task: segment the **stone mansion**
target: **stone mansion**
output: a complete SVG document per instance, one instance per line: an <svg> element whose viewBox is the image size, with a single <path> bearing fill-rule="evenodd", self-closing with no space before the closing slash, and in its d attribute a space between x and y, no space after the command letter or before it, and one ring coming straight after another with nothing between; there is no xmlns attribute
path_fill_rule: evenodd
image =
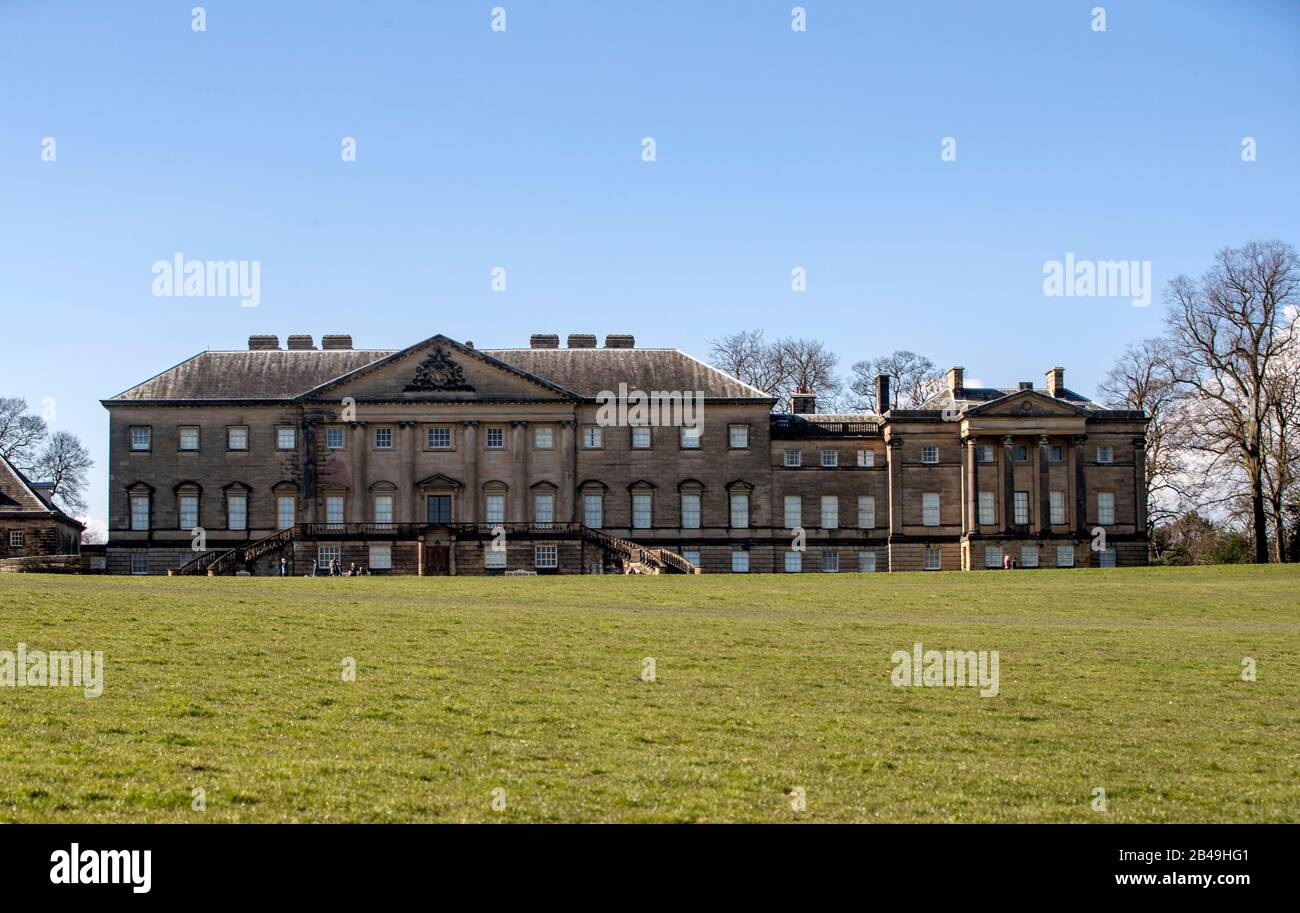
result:
<svg viewBox="0 0 1300 913"><path fill-rule="evenodd" d="M637 348L631 336L574 336L534 335L528 348L485 350L438 335L398 351L354 348L350 336L290 336L284 349L275 336L251 336L247 350L203 352L110 399L110 508L107 564L110 574L277 573L305 574L336 559L383 574L599 573L627 569L687 573L917 571L999 568L1010 558L1021 568L1130 566L1147 563L1142 413L1106 409L1066 388L1063 368L1050 369L1042 387L1026 382L1007 388L966 388L961 367L949 370L946 390L919 409L892 408L888 376L876 379L878 414L819 414L812 395L795 395L792 414L773 413L774 398L678 350ZM633 408L640 397L699 409L687 422Z"/></svg>

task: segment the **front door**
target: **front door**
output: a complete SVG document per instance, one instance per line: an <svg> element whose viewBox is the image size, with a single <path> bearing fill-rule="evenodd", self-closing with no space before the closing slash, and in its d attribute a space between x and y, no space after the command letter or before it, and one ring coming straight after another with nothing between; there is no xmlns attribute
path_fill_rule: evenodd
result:
<svg viewBox="0 0 1300 913"><path fill-rule="evenodd" d="M450 572L450 547L443 545L425 546L425 553L424 574L434 576L447 576Z"/></svg>

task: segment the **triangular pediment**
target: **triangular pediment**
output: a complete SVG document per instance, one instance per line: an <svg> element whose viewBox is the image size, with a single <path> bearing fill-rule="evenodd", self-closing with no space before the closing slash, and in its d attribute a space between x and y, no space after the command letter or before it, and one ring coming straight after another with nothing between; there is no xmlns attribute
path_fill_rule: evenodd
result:
<svg viewBox="0 0 1300 913"><path fill-rule="evenodd" d="M319 386L302 395L301 399L335 401L348 396L359 402L372 401L474 401L491 402L570 401L577 398L573 393L545 379L533 375L439 334Z"/></svg>
<svg viewBox="0 0 1300 913"><path fill-rule="evenodd" d="M1031 390L1021 390L982 404L965 412L966 416L1001 417L1075 416L1083 413L1080 408L1056 398Z"/></svg>
<svg viewBox="0 0 1300 913"><path fill-rule="evenodd" d="M463 483L442 473L436 473L415 483L417 488L460 488Z"/></svg>

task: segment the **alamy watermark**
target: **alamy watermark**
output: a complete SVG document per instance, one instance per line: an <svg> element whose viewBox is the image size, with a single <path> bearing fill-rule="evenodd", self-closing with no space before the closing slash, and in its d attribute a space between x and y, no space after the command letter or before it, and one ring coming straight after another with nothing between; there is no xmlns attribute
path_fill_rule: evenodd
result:
<svg viewBox="0 0 1300 913"><path fill-rule="evenodd" d="M260 260L204 260L187 259L182 252L176 252L171 260L157 260L152 267L153 276L152 292L155 297L238 297L242 308L256 308L260 302Z"/></svg>
<svg viewBox="0 0 1300 913"><path fill-rule="evenodd" d="M0 687L80 687L87 698L98 698L103 692L103 651L53 651L29 650L25 643L19 642L16 651L0 650Z"/></svg>
<svg viewBox="0 0 1300 913"><path fill-rule="evenodd" d="M894 667L890 680L895 687L981 687L981 697L994 697L1000 692L999 651L924 650L921 642L915 642L911 653L905 650L897 650L890 656Z"/></svg>
<svg viewBox="0 0 1300 913"><path fill-rule="evenodd" d="M1077 260L1073 252L1067 252L1063 260L1046 260L1043 265L1043 292L1048 297L1130 297L1133 307L1147 307L1152 301L1151 260Z"/></svg>
<svg viewBox="0 0 1300 913"><path fill-rule="evenodd" d="M603 390L597 394L596 424L603 427L649 427L676 426L702 431L704 396L703 391L644 391L637 389L629 390L626 383L620 383L617 391Z"/></svg>

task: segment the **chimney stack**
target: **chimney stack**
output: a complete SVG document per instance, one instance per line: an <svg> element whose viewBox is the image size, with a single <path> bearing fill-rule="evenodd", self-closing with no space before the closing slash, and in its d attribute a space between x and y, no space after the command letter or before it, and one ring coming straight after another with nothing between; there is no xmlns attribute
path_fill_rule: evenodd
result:
<svg viewBox="0 0 1300 913"><path fill-rule="evenodd" d="M279 350L279 343L278 336L272 335L250 335L248 339L248 347L250 351L269 350Z"/></svg>
<svg viewBox="0 0 1300 913"><path fill-rule="evenodd" d="M1062 397L1065 391L1064 372L1064 367L1055 367L1046 372L1046 384L1049 395L1056 397Z"/></svg>
<svg viewBox="0 0 1300 913"><path fill-rule="evenodd" d="M287 339L287 350L315 350L315 346L311 335L290 335Z"/></svg>
<svg viewBox="0 0 1300 913"><path fill-rule="evenodd" d="M950 395L954 400L962 397L964 389L964 368L959 366L954 366L949 369L947 373L947 385Z"/></svg>
<svg viewBox="0 0 1300 913"><path fill-rule="evenodd" d="M597 339L594 334L570 334L567 338L567 346L571 349L584 349L596 347Z"/></svg>
<svg viewBox="0 0 1300 913"><path fill-rule="evenodd" d="M1034 390L1032 381L1023 381L1018 383L1018 391L1030 391Z"/></svg>
<svg viewBox="0 0 1300 913"><path fill-rule="evenodd" d="M634 336L629 334L607 334L605 341L605 348L634 348Z"/></svg>
<svg viewBox="0 0 1300 913"><path fill-rule="evenodd" d="M321 339L321 348L325 350L351 350L353 346L352 336L348 335L323 335Z"/></svg>
<svg viewBox="0 0 1300 913"><path fill-rule="evenodd" d="M559 338L558 334L534 334L530 336L530 348L535 349L555 349L559 347Z"/></svg>
<svg viewBox="0 0 1300 913"><path fill-rule="evenodd" d="M878 374L875 379L875 389L877 405L876 408L877 414L883 415L889 411L891 407L890 392L891 378L889 374Z"/></svg>
<svg viewBox="0 0 1300 913"><path fill-rule="evenodd" d="M814 393L805 386L796 387L792 395L792 411L796 414L816 414L816 398Z"/></svg>

